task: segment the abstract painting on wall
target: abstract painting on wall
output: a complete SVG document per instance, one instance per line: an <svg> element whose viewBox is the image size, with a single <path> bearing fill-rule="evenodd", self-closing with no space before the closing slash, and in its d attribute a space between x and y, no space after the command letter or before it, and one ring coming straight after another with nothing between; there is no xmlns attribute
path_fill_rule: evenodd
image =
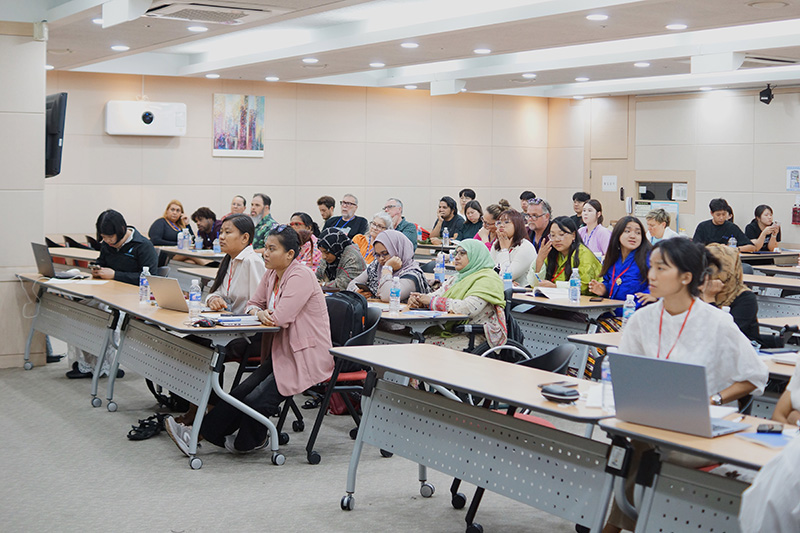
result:
<svg viewBox="0 0 800 533"><path fill-rule="evenodd" d="M213 94L213 156L232 157L264 157L264 144L263 140L264 130L265 104L265 96L224 94Z"/></svg>

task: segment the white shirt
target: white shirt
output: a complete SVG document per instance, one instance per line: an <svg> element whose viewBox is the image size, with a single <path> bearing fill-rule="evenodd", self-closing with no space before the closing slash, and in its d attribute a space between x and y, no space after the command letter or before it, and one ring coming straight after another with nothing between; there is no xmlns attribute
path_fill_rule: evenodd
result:
<svg viewBox="0 0 800 533"><path fill-rule="evenodd" d="M657 242L679 236L679 234L673 230L667 225L663 233L662 238L656 238L651 235L649 231L645 234L648 241L652 244L656 244Z"/></svg>
<svg viewBox="0 0 800 533"><path fill-rule="evenodd" d="M729 314L696 298L691 313L679 338L678 334L686 316L686 312L673 316L664 310L660 349L660 358L665 358L674 344L669 360L705 365L708 391L709 396L717 393L738 382L748 381L757 387L752 394L761 395L765 388L768 376L768 369L746 337L738 328ZM659 324L663 308L663 299L655 303L637 310L624 329L619 351L623 353L656 357L659 352Z"/></svg>
<svg viewBox="0 0 800 533"><path fill-rule="evenodd" d="M793 375L786 387L786 391L790 392L791 404L791 409L800 411L800 365L796 365Z"/></svg>
<svg viewBox="0 0 800 533"><path fill-rule="evenodd" d="M244 314L246 304L255 293L261 280L266 272L262 256L253 250L253 246L249 245L230 261L228 269L219 288L207 297L206 302L215 295L223 298L232 313L237 314Z"/></svg>
<svg viewBox="0 0 800 533"><path fill-rule="evenodd" d="M517 283L521 286L527 285L527 275L532 263L536 260L537 256L536 250L532 243L526 239L523 239L520 244L512 249L509 254L507 249L496 250L493 244L490 250L490 254L495 264L501 268L501 274L503 263L508 261L511 265L513 281Z"/></svg>
<svg viewBox="0 0 800 533"><path fill-rule="evenodd" d="M782 452L771 460L759 471L750 487L743 493L739 516L739 520L742 533L795 533L800 531L800 476L797 471L800 464L800 438L796 437L785 448Z"/></svg>

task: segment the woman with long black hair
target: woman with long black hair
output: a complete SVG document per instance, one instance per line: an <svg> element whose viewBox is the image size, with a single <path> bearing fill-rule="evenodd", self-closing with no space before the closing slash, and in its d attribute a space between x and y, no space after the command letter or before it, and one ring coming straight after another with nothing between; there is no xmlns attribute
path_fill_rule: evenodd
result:
<svg viewBox="0 0 800 533"><path fill-rule="evenodd" d="M582 242L575 223L570 217L561 216L553 219L550 229L549 241L541 245L536 260L531 266L528 276L528 283L533 287L555 287L557 281L568 281L572 274L573 269L577 269L581 279L581 294L589 295L589 282L600 278L601 265L596 257Z"/></svg>

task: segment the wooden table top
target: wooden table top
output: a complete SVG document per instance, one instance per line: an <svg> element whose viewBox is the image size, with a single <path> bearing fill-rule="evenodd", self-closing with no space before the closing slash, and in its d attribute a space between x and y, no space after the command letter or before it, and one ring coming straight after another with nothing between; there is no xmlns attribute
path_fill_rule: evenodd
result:
<svg viewBox="0 0 800 533"><path fill-rule="evenodd" d="M746 253L740 253L741 260L745 262L756 260L782 258L798 257L798 252L786 251L780 251L782 252Z"/></svg>
<svg viewBox="0 0 800 533"><path fill-rule="evenodd" d="M789 380L793 376L795 369L795 365L784 364L773 361L771 357L765 357L763 360L768 367L770 378L773 378L781 380Z"/></svg>
<svg viewBox="0 0 800 533"><path fill-rule="evenodd" d="M89 261L95 261L99 256L100 252L95 250L88 250L79 248L61 247L52 247L48 249L52 257L57 257Z"/></svg>
<svg viewBox="0 0 800 533"><path fill-rule="evenodd" d="M667 448L745 467L759 469L779 453L781 449L772 449L743 439L733 434L712 438L701 437L622 421L616 418L612 418L600 421L600 427L611 433L624 436L654 444L663 446ZM765 423L764 419L747 416L741 421L752 426L747 432L754 432L759 424ZM733 416L725 417L736 420Z"/></svg>
<svg viewBox="0 0 800 533"><path fill-rule="evenodd" d="M155 248L170 255L184 255L184 256L210 260L218 260L224 258L225 254L221 252L215 252L212 250L181 249L180 249L175 246L161 246Z"/></svg>
<svg viewBox="0 0 800 533"><path fill-rule="evenodd" d="M179 272L198 277L203 280L211 280L215 279L218 271L218 267L182 267L177 269Z"/></svg>
<svg viewBox="0 0 800 533"><path fill-rule="evenodd" d="M435 384L489 398L516 406L550 414L570 420L592 423L609 416L602 409L586 407L584 399L568 405L546 400L540 393L539 384L567 381L577 384L577 390L585 393L592 386L591 382L482 357L430 344L402 344L358 347L338 347L331 350L334 355L371 366L382 371L389 371Z"/></svg>
<svg viewBox="0 0 800 533"><path fill-rule="evenodd" d="M437 250L447 251L455 249L455 246L451 245L452 246L446 246L442 244L441 245L437 245L430 243L418 243L417 246L418 249Z"/></svg>
<svg viewBox="0 0 800 533"><path fill-rule="evenodd" d="M753 269L757 271L762 272L768 275L776 275L796 277L800 277L800 269L795 265L753 265Z"/></svg>
<svg viewBox="0 0 800 533"><path fill-rule="evenodd" d="M606 332L604 333L578 334L568 336L568 340L572 342L606 349L619 346L622 336L622 332Z"/></svg>
<svg viewBox="0 0 800 533"><path fill-rule="evenodd" d="M765 318L759 318L758 321L760 326L768 327L775 329L781 329L784 325L792 326L796 326L800 327L800 316L794 317L785 317Z"/></svg>
<svg viewBox="0 0 800 533"><path fill-rule="evenodd" d="M514 293L512 302L517 303L523 303L534 304L546 307L561 309L567 309L575 311L579 311L583 309L593 310L602 309L615 309L624 305L624 301L604 298L600 301L589 301L593 297L581 295L579 302L573 303L566 299L552 299L540 296L533 296L533 292L528 293Z"/></svg>
<svg viewBox="0 0 800 533"><path fill-rule="evenodd" d="M743 274L743 283L749 287L760 287L786 289L800 290L800 278L796 279L795 278L771 276L759 275L755 275ZM772 267L775 268L786 268L784 267Z"/></svg>

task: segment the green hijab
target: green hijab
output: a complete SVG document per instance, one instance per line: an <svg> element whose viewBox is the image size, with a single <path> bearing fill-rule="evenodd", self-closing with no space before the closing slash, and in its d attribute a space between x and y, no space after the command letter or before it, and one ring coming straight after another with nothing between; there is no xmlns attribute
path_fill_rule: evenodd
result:
<svg viewBox="0 0 800 533"><path fill-rule="evenodd" d="M503 282L500 277L494 270L495 263L492 259L488 249L482 241L467 239L456 243L457 247L463 248L466 252L469 261L466 267L459 271L453 284L444 292L443 297L463 300L468 296L477 296L493 305L504 307L505 303Z"/></svg>

